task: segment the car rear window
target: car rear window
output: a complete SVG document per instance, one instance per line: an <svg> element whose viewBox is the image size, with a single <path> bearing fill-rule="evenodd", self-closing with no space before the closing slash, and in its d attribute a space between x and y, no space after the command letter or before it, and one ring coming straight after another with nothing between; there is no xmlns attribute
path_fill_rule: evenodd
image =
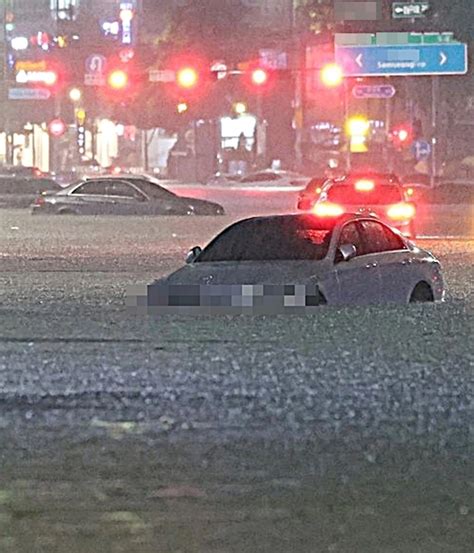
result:
<svg viewBox="0 0 474 553"><path fill-rule="evenodd" d="M321 229L301 219L293 220L284 217L282 218L249 220L238 223L227 229L217 237L206 247L198 258L197 262L242 261L313 260L321 260L327 255L332 229Z"/></svg>
<svg viewBox="0 0 474 553"><path fill-rule="evenodd" d="M348 205L382 205L395 203L403 201L403 192L398 186L386 185L376 186L372 191L359 191L355 189L353 185L347 185L337 185L333 186L328 190L327 195L328 200L335 203L340 203Z"/></svg>

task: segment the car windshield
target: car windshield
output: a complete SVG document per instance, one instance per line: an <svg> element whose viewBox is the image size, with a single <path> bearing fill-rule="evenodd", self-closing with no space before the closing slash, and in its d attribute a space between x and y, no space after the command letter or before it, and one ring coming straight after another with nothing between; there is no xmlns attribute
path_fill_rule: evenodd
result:
<svg viewBox="0 0 474 553"><path fill-rule="evenodd" d="M198 258L197 262L242 261L310 260L321 260L326 256L331 236L331 230L327 228L319 228L312 220L297 218L274 218L247 220L236 224L229 228L221 234L206 247Z"/></svg>
<svg viewBox="0 0 474 553"><path fill-rule="evenodd" d="M327 193L327 199L332 202L348 205L384 205L391 204L403 201L403 195L402 191L398 186L390 185L375 185L374 190L360 191L356 190L354 185L339 184L330 187Z"/></svg>

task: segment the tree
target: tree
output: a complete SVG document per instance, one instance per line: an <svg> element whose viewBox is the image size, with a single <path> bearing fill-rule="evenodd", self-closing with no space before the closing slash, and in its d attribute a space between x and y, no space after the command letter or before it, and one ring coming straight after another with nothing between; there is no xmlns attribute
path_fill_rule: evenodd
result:
<svg viewBox="0 0 474 553"><path fill-rule="evenodd" d="M210 57L215 58L223 54L225 50L231 50L237 44L244 44L247 31L247 26L243 24L245 18L248 14L248 10L241 0L208 0L204 3L193 0L187 0L183 6L179 7L172 13L169 25L163 36L159 40L159 45L175 51L187 49L192 52L199 52Z"/></svg>
<svg viewBox="0 0 474 553"><path fill-rule="evenodd" d="M304 29L316 34L327 32L334 28L334 0L300 0L297 4L295 10L296 21L297 25L300 29Z"/></svg>

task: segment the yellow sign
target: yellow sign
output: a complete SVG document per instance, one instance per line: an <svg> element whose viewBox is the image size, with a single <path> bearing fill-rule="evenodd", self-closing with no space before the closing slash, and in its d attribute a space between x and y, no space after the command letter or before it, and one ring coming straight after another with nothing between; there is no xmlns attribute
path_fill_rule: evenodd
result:
<svg viewBox="0 0 474 553"><path fill-rule="evenodd" d="M350 139L350 151L353 153L364 153L368 151L368 148L366 144L366 140L364 136L358 135L353 135Z"/></svg>
<svg viewBox="0 0 474 553"><path fill-rule="evenodd" d="M18 71L46 71L47 65L45 61L36 61L24 60L20 60L15 63L15 69Z"/></svg>

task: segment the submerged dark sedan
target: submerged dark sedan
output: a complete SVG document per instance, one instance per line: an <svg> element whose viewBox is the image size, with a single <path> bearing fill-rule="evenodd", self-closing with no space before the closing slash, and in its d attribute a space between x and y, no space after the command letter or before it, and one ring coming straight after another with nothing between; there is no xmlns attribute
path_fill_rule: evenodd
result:
<svg viewBox="0 0 474 553"><path fill-rule="evenodd" d="M124 215L222 215L226 212L221 205L209 201L179 196L156 183L145 178L135 177L131 179L111 177L99 177L86 179L72 184L56 193L43 195L37 198L32 206L32 213L74 214L95 215L109 214Z"/></svg>

